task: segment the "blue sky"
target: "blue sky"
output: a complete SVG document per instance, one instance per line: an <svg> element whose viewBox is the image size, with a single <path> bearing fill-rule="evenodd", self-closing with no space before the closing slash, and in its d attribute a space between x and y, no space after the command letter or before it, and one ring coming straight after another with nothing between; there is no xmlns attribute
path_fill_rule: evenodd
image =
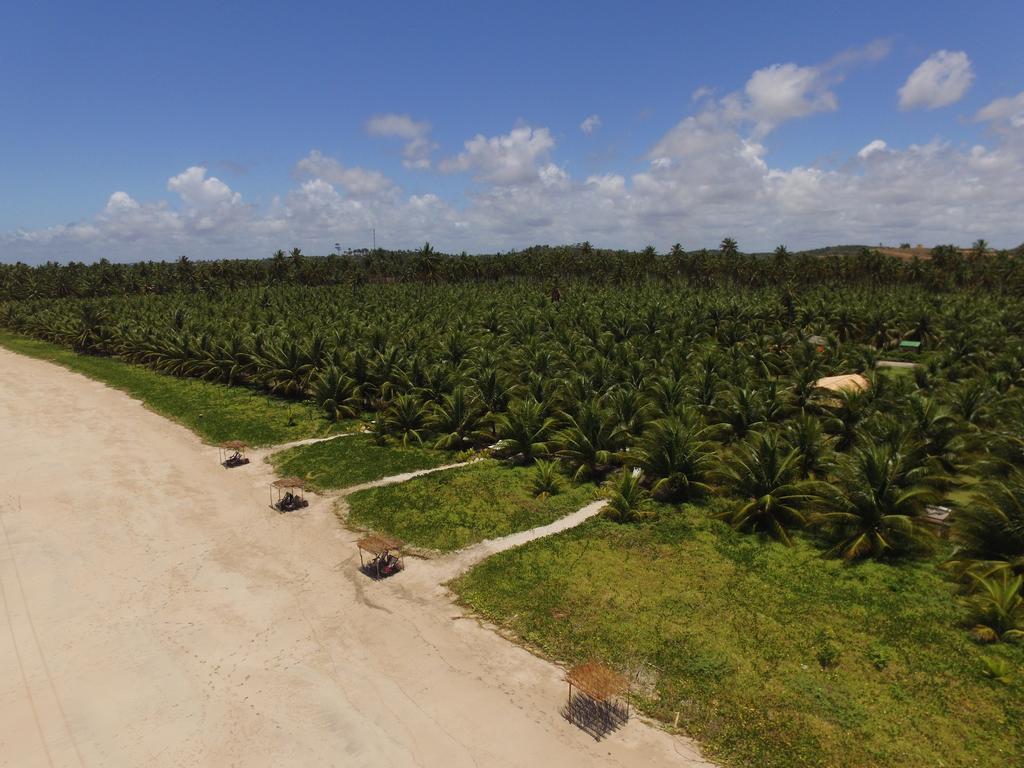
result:
<svg viewBox="0 0 1024 768"><path fill-rule="evenodd" d="M71 3L7 3L0 16L0 260L245 256L298 244L308 252L365 244L372 226L384 245L407 246L430 239L446 250L501 249L584 239L610 246L710 245L730 233L751 250L785 242L797 247L833 242L968 241L980 235L1007 247L1024 240L1024 199L1013 180L1024 165L1024 58L1019 53L1024 4L1009 2L592 3ZM900 90L922 65L913 89L901 100ZM886 145L859 158L857 153L878 139Z"/></svg>

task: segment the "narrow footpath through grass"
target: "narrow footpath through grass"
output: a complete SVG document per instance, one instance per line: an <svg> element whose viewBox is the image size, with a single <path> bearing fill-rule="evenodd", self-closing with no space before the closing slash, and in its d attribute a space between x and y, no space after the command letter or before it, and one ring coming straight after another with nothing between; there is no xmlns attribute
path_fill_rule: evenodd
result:
<svg viewBox="0 0 1024 768"><path fill-rule="evenodd" d="M393 535L413 545L444 551L455 550L477 542L545 525L585 505L596 497L596 487L589 485L567 488L555 495L541 498L534 496L531 488L534 469L523 467L509 468L493 460L485 460L466 467L420 477L401 484L361 491L349 497L349 521L354 525Z"/></svg>
<svg viewBox="0 0 1024 768"><path fill-rule="evenodd" d="M432 468L457 461L452 454L421 447L382 446L377 444L367 435L355 435L294 448L274 454L270 459L278 474L299 476L305 479L313 491L339 490L393 475Z"/></svg>

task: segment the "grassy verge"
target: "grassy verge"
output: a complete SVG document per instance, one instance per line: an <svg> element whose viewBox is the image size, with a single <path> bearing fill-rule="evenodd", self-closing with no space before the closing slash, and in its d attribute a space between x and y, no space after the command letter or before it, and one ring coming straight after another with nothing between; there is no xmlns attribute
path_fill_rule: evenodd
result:
<svg viewBox="0 0 1024 768"><path fill-rule="evenodd" d="M595 486L575 487L546 498L535 498L531 490L533 470L529 468L507 468L495 461L487 460L462 469L429 475L398 485L361 491L350 497L349 521L357 525L394 535L414 545L445 551L455 550L479 541L547 524L583 506L597 496Z"/></svg>
<svg viewBox="0 0 1024 768"><path fill-rule="evenodd" d="M345 427L328 422L312 403L298 403L261 395L249 389L163 375L145 367L126 363L112 358L85 356L53 344L0 331L0 345L13 352L55 363L125 392L142 401L148 408L189 428L205 440L214 444L233 439L243 440L253 446L270 445L326 434Z"/></svg>
<svg viewBox="0 0 1024 768"><path fill-rule="evenodd" d="M465 603L553 657L573 662L594 655L625 666L642 661L659 670L655 686L639 695L646 711L670 724L675 719L725 764L766 766L977 766L1024 764L1024 684L1020 671L1024 649L1008 646L978 647L959 624L963 619L949 586L930 561L893 566L870 563L850 567L822 557L818 550L800 541L791 549L737 533L696 507L662 508L658 521L625 527L601 520L490 558L453 585ZM1009 658L1018 673L1008 685L985 677L985 656Z"/></svg>
<svg viewBox="0 0 1024 768"><path fill-rule="evenodd" d="M285 450L272 456L270 460L280 475L295 475L305 478L313 490L339 489L397 474L440 466L455 461L451 454L419 447L378 446L367 436L359 435Z"/></svg>

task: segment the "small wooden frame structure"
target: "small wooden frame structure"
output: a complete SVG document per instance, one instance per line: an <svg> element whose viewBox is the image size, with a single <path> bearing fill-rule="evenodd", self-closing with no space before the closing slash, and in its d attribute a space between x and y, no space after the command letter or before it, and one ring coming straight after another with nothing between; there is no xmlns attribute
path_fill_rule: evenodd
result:
<svg viewBox="0 0 1024 768"><path fill-rule="evenodd" d="M356 542L360 557L361 569L364 574L376 579L386 578L404 569L403 541L390 537L375 535L362 538ZM370 559L364 558L364 553L371 555Z"/></svg>
<svg viewBox="0 0 1024 768"><path fill-rule="evenodd" d="M308 506L309 501L304 498L305 482L301 477L289 476L271 482L271 507L280 512L294 511Z"/></svg>
<svg viewBox="0 0 1024 768"><path fill-rule="evenodd" d="M248 464L250 460L247 456L247 444L239 440L231 440L223 442L219 447L219 457L221 465L228 469Z"/></svg>
<svg viewBox="0 0 1024 768"><path fill-rule="evenodd" d="M569 700L563 711L563 716L598 740L626 723L630 714L628 694L630 686L627 678L597 660L590 660L569 670L565 675L569 688Z"/></svg>
<svg viewBox="0 0 1024 768"><path fill-rule="evenodd" d="M921 517L921 521L934 529L939 538L948 538L952 524L952 510L950 507L934 505L928 505Z"/></svg>

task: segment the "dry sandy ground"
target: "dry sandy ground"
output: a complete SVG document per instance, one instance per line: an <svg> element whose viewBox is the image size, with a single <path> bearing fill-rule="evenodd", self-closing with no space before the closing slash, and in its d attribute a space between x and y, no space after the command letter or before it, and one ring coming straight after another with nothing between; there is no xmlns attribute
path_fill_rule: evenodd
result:
<svg viewBox="0 0 1024 768"><path fill-rule="evenodd" d="M122 394L57 367L0 350L0 606L0 766L445 766L704 766L694 746L634 720L599 743L558 716L566 695L561 671L465 618L415 560L400 577L376 584L358 573L354 536L337 523L324 499L298 514L280 515L268 509L270 469L259 463L226 472L216 464L216 450Z"/></svg>

